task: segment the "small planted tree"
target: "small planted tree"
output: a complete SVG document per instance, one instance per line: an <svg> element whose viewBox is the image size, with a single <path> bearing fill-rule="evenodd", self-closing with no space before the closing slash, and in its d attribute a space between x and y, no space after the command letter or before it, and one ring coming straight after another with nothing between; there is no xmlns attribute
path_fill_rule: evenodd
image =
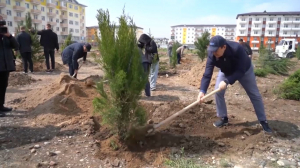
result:
<svg viewBox="0 0 300 168"><path fill-rule="evenodd" d="M176 41L173 45L172 50L172 54L170 66L173 68L176 68L177 62L177 54L176 50L180 47L180 43Z"/></svg>
<svg viewBox="0 0 300 168"><path fill-rule="evenodd" d="M197 49L197 52L196 52L199 57L201 60L202 62L207 56L207 46L209 45L210 33L206 31L205 31L200 38L197 39L194 44L196 49Z"/></svg>
<svg viewBox="0 0 300 168"><path fill-rule="evenodd" d="M300 70L298 70L290 76L277 88L273 91L280 97L286 99L296 100L300 100Z"/></svg>
<svg viewBox="0 0 300 168"><path fill-rule="evenodd" d="M108 81L107 85L109 86L108 92L104 87L104 83L100 82L97 86L97 89L101 97L95 98L93 102L95 111L101 114L103 123L108 125L111 130L116 132L121 140L125 140L128 135L130 127L140 126L145 124L146 120L146 114L142 107L138 103L141 93L144 88L147 81L147 74L144 73L139 52L137 45L137 41L135 33L136 31L136 27L131 18L123 13L119 18L119 30L115 36L115 24L111 24L109 12L101 9L98 12L97 17L101 36L98 40L99 51L101 51L101 56L98 56L97 61L102 67L105 73L105 77Z"/></svg>
<svg viewBox="0 0 300 168"><path fill-rule="evenodd" d="M68 45L72 44L71 38L72 40L72 34L69 34L62 45L61 50L63 51Z"/></svg>

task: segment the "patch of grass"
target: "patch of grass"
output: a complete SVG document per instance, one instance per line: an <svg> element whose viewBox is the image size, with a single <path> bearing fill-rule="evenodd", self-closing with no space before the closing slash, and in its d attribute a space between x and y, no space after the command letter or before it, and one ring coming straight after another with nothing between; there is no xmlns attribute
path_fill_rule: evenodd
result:
<svg viewBox="0 0 300 168"><path fill-rule="evenodd" d="M295 73L290 76L277 88L274 91L275 94L280 95L278 96L284 99L299 100L300 100L300 69L295 72Z"/></svg>
<svg viewBox="0 0 300 168"><path fill-rule="evenodd" d="M231 167L233 166L225 159L221 159L220 162L220 166L224 168Z"/></svg>
<svg viewBox="0 0 300 168"><path fill-rule="evenodd" d="M166 71L167 69L168 64L165 62L160 62L159 65L159 72Z"/></svg>
<svg viewBox="0 0 300 168"><path fill-rule="evenodd" d="M110 142L110 146L114 151L115 149L115 151L119 149L119 147L117 143L113 140L111 140Z"/></svg>

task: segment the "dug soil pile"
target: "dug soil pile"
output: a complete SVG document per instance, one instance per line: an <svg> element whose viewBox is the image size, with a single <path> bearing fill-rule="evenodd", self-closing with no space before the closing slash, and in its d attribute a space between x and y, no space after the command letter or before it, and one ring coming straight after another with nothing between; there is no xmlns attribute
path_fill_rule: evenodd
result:
<svg viewBox="0 0 300 168"><path fill-rule="evenodd" d="M11 87L18 86L28 85L35 82L36 82L36 80L28 75L24 73L11 72L9 77L8 86L13 86Z"/></svg>
<svg viewBox="0 0 300 168"><path fill-rule="evenodd" d="M38 61L33 63L33 68L34 72L46 71L47 68L46 67L45 60L40 60ZM67 66L65 66L59 63L55 62L55 70L58 71L62 71L67 69ZM23 69L23 63L19 63L18 65L17 63L16 70L16 71L21 72L25 71ZM51 62L50 63L51 65Z"/></svg>
<svg viewBox="0 0 300 168"><path fill-rule="evenodd" d="M202 78L205 71L206 61L205 59L203 62L200 62L193 66L190 71L186 73L181 75L182 78L186 80L183 81L186 81L189 85L193 86L200 87L201 81ZM219 69L215 68L214 71L209 87L209 89L214 89L215 84L217 75L218 74L218 70Z"/></svg>
<svg viewBox="0 0 300 168"><path fill-rule="evenodd" d="M86 86L87 80L90 83L91 80L95 82L99 81L100 77L95 77L93 76L83 80L78 80L71 77L69 75L61 74L60 78L56 81L49 85L43 88L34 90L29 93L26 97L26 101L22 102L21 107L25 108L30 109L30 117L34 119L35 121L34 125L39 126L54 125L58 126L67 125L71 125L92 116L93 108L92 102L94 98L98 96L97 92L93 86Z"/></svg>

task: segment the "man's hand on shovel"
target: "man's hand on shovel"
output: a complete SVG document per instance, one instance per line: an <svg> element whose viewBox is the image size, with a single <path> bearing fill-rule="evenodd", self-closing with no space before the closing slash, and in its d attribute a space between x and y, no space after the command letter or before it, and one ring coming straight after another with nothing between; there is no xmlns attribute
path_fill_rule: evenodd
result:
<svg viewBox="0 0 300 168"><path fill-rule="evenodd" d="M198 103L200 104L204 102L204 99L201 99L206 95L204 93L200 91L197 99Z"/></svg>

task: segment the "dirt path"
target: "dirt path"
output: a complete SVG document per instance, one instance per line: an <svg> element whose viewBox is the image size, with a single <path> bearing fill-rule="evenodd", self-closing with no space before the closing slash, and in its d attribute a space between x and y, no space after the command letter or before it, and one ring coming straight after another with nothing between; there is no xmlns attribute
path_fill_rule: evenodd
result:
<svg viewBox="0 0 300 168"><path fill-rule="evenodd" d="M266 78L257 78L258 85L263 97L270 126L277 132L272 136L264 134L258 124L252 105L246 94L239 83L229 87L226 96L230 125L223 128L213 128L212 123L217 119L215 113L215 103L213 97L209 98L206 104L196 106L157 132L154 136L148 137L140 143L140 147L132 149L124 147L116 141L120 148L115 152L110 145L115 140L105 127L99 124L99 117L93 115L92 99L98 95L94 88L89 88L84 85L84 80L89 77L96 81L101 79L103 74L96 64L91 62L81 68L78 81L73 81L60 75L67 72L67 68L63 68L50 74L43 72L37 72L26 77L27 84L9 86L7 93L7 105L15 108L8 116L0 119L0 167L20 167L24 168L39 167L89 167L93 168L104 167L164 167L166 159L176 155L178 159L190 159L200 166L221 167L277 167L282 164L287 167L300 167L300 121L299 117L300 111L300 101L294 101L277 99L272 90L276 85L283 81L283 77L270 75ZM153 92L151 97L143 96L141 102L155 123L159 122L196 100L204 63L199 63L197 57L188 53L182 60L182 64L177 67L176 72L167 70L167 57L161 57L161 69L157 84L157 90ZM64 98L68 98L65 103L60 102ZM209 91L213 90L213 80ZM181 154L184 148L184 156ZM57 63L61 64L58 58Z"/></svg>

